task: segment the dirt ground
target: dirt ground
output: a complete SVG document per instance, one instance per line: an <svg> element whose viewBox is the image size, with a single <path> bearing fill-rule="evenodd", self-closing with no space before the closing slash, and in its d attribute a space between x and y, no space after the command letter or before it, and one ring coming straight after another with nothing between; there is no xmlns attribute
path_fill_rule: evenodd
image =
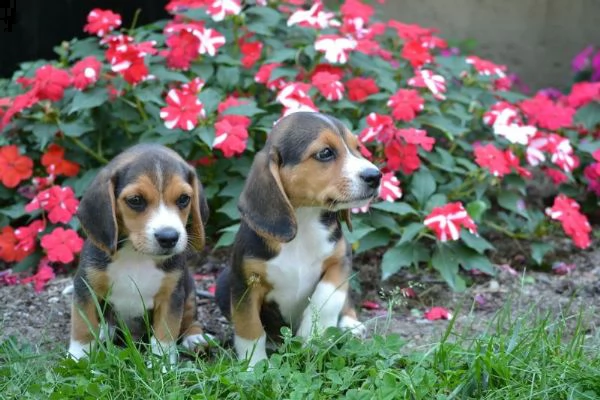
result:
<svg viewBox="0 0 600 400"><path fill-rule="evenodd" d="M378 262L382 254L374 252L356 258L354 268L358 274L361 290L359 305L361 320L366 323L371 333L398 332L406 341L405 349L411 349L437 342L448 325L448 320L428 321L422 314L431 306L443 306L453 313L458 313L455 332L463 332L471 337L486 331L492 319L504 305L510 301L513 319L532 309L544 313L573 315L582 309L585 313L583 320L587 335L600 337L600 243L595 243L590 250L575 251L565 242L556 242L555 260L576 265L566 276L544 271L527 270L521 267L525 259L522 252L509 243L495 243L498 249L492 258L499 265L496 277L482 276L470 276L470 286L465 293L453 293L434 273L405 269L382 284L378 270ZM10 336L43 348L67 346L69 333L70 298L60 293L72 280L67 276L60 276L48 284L44 292L36 293L30 285L0 286L0 341ZM215 277L227 262L226 253L220 252L210 256L200 255L193 262L197 275L199 316L207 332L213 334L222 343L229 342L231 335L229 324L222 316L210 294ZM397 295L394 307L388 308L389 293L412 286L417 297L409 298Z"/></svg>

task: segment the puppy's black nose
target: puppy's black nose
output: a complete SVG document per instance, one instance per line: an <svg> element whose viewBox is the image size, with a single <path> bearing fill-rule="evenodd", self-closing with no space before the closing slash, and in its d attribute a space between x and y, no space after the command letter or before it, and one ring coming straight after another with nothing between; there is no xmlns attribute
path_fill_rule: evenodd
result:
<svg viewBox="0 0 600 400"><path fill-rule="evenodd" d="M373 168L369 168L362 171L359 176L369 187L374 189L379 187L380 182L382 177L382 173L377 169Z"/></svg>
<svg viewBox="0 0 600 400"><path fill-rule="evenodd" d="M154 235L157 241L162 248L166 249L170 249L174 247L178 241L179 237L179 233L173 228L164 228L157 231Z"/></svg>

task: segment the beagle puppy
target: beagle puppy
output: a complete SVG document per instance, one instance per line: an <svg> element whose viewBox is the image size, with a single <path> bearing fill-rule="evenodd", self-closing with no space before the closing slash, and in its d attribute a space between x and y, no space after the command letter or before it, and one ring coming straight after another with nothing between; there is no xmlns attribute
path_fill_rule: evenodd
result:
<svg viewBox="0 0 600 400"><path fill-rule="evenodd" d="M121 153L99 172L82 198L77 214L87 238L81 253L78 269L74 278L69 353L76 360L86 355L96 338L113 340L117 321L125 323L135 340L147 338L147 327L151 327L150 345L152 352L158 355L167 355L171 365L177 361L177 340L189 350L206 345L201 325L197 321L195 284L191 273L186 266L186 252L190 244L197 250L203 249L205 240L204 226L208 217L208 209L201 185L194 170L175 151L159 145L139 144ZM107 323L100 327L99 310ZM94 295L100 307L98 311Z"/></svg>
<svg viewBox="0 0 600 400"><path fill-rule="evenodd" d="M296 112L283 118L275 125L264 146L256 155L238 203L238 208L241 214L241 223L233 245L231 267L224 270L217 279L216 300L223 314L232 321L234 332L234 346L238 357L249 359L249 367L266 358L266 338L277 340L282 326L290 326L295 335L307 339L331 326L349 329L362 337L366 329L358 320L348 296L349 280L351 269L351 247L343 237L340 217L345 220L351 230L349 209L363 206L377 196L382 174L376 166L361 156L357 139L339 120L323 114L310 112Z"/></svg>

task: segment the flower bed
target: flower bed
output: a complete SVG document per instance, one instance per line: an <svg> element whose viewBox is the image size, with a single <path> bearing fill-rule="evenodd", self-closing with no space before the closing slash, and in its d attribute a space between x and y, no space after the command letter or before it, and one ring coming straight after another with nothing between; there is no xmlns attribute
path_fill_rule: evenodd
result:
<svg viewBox="0 0 600 400"><path fill-rule="evenodd" d="M212 214L208 232L215 247L230 245L238 225L237 198L254 155L276 120L295 111L318 111L334 115L359 135L362 153L385 171L379 201L355 212L353 233L347 232L357 253L381 247L387 248L381 263L383 279L410 265L433 266L455 291L466 287L462 269L494 273L487 255L494 246L484 238L495 232L517 239L531 239L532 259L539 264L550 249L544 238L561 228L579 249L589 247L591 230L585 211L596 212L600 190L600 103L600 83L579 82L566 94L543 90L532 98L511 90L512 82L505 66L451 49L435 30L393 20L386 22L373 20L373 7L357 0L348 0L335 12L326 10L319 1L302 8L303 1L247 1L243 7L237 0L173 0L165 4L173 19L126 30L120 16L107 10L93 9L84 28L92 37L57 46L58 60L25 63L12 79L0 84L0 259L12 266L11 272L38 271L33 277L40 289L56 267L72 265L83 245L75 215L79 198L100 167L127 146L143 141L167 144L197 167L208 196ZM540 178L552 181L554 200L548 207L529 194ZM18 277L5 272L2 279L13 281Z"/></svg>

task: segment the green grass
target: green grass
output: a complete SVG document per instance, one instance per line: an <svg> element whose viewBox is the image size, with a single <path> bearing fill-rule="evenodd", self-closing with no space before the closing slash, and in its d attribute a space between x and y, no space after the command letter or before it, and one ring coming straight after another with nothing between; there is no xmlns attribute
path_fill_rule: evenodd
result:
<svg viewBox="0 0 600 400"><path fill-rule="evenodd" d="M243 363L236 361L231 349L219 349L211 360L197 359L184 360L174 369L163 374L157 363L153 369L146 366L151 356L130 346L123 348L107 345L91 355L90 359L76 362L62 357L63 348L52 352L42 352L29 345L10 340L0 344L0 399L315 399L600 399L600 372L599 339L585 332L582 314L566 317L537 315L533 308L526 315L512 316L507 306L490 322L488 332L476 337L467 337L451 324L439 341L419 351L403 351L404 342L396 335L376 336L363 342L333 329L309 346L304 346L296 339L286 336L284 345L271 356L271 369L261 363L252 372L246 372Z"/></svg>

